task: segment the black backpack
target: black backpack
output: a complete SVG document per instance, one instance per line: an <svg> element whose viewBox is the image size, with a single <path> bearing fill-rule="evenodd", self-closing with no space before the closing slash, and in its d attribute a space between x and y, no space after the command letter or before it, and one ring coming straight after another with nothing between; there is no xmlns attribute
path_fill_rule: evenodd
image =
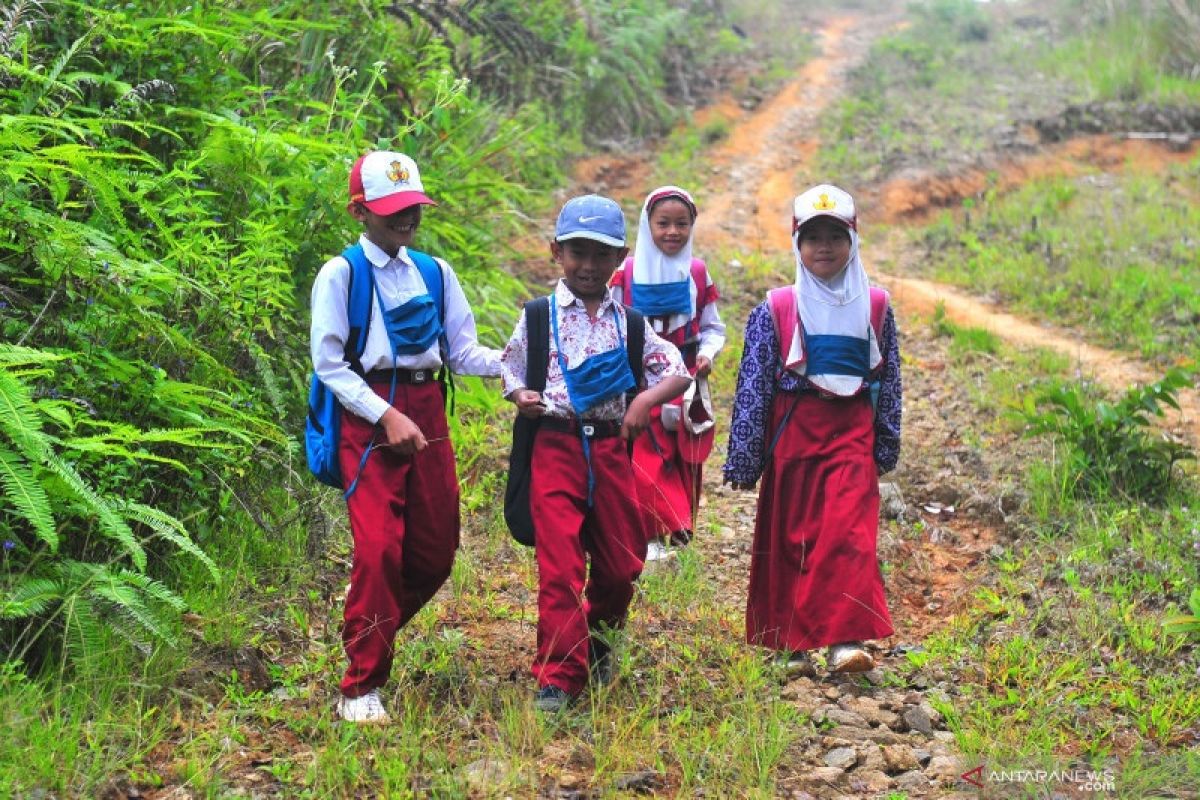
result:
<svg viewBox="0 0 1200 800"><path fill-rule="evenodd" d="M540 418L530 418L517 414L514 420L511 447L504 502L504 518L513 538L523 545L534 546L534 526L529 501L533 444L540 424ZM526 372L526 388L540 392L544 390L548 372L550 325L549 327L550 297L542 297L526 302L525 307L528 346ZM645 324L643 314L626 306L627 326L627 354L636 385L631 395L640 391L644 376L643 363Z"/></svg>

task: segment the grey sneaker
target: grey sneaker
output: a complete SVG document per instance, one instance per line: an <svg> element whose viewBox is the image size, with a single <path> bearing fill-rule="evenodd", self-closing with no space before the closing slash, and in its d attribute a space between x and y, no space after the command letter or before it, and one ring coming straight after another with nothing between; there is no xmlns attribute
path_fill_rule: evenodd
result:
<svg viewBox="0 0 1200 800"><path fill-rule="evenodd" d="M354 698L344 696L340 697L337 706L337 714L342 720L355 723L370 724L385 724L390 722L390 717L385 708L377 690L371 690L365 694Z"/></svg>
<svg viewBox="0 0 1200 800"><path fill-rule="evenodd" d="M814 678L816 674L816 670L807 651L780 651L775 658L776 663L784 672L788 680L800 677Z"/></svg>
<svg viewBox="0 0 1200 800"><path fill-rule="evenodd" d="M875 664L873 659L860 642L850 642L831 646L829 652L827 661L830 672L837 673L856 673L869 671L874 668Z"/></svg>
<svg viewBox="0 0 1200 800"><path fill-rule="evenodd" d="M534 706L539 711L547 713L557 713L562 711L573 701L570 694L557 686L547 685L537 690L534 699Z"/></svg>

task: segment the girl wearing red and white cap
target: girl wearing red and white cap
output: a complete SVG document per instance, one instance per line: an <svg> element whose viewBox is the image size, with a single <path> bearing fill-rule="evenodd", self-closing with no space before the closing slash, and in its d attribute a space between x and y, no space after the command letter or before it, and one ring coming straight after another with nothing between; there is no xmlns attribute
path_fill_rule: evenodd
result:
<svg viewBox="0 0 1200 800"><path fill-rule="evenodd" d="M807 651L828 646L827 667L834 672L859 672L875 666L863 641L893 634L876 553L879 505L878 476L894 468L898 459L901 422L900 356L895 322L884 291L871 287L860 258L854 199L840 188L822 183L794 200L792 244L797 266L795 285L774 290L749 314L735 400L724 479L738 489L752 489L762 476L754 535L746 626L748 642L775 650L790 673L812 673Z"/></svg>
<svg viewBox="0 0 1200 800"><path fill-rule="evenodd" d="M656 333L678 347L691 374L696 378L684 397L654 409L649 430L635 441L633 451L637 497L647 521L648 544L647 561L660 560L674 554L669 545L684 545L691 539L701 490L702 465L711 450L715 431L707 379L714 361L725 342L725 326L719 317L716 301L720 295L703 261L693 257L692 247L697 208L691 194L677 186L662 186L649 193L643 205L634 253L613 276L614 298L641 311L650 321Z"/></svg>

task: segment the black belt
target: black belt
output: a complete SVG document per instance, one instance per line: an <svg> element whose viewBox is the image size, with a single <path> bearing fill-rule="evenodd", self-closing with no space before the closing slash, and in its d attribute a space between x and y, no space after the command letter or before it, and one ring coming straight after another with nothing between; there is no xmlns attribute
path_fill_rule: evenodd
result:
<svg viewBox="0 0 1200 800"><path fill-rule="evenodd" d="M413 370L401 368L394 369L383 369L370 371L364 376L367 383L386 383L390 384L394 375L396 384L409 384L418 385L432 382L436 380L436 371L432 369L419 369Z"/></svg>
<svg viewBox="0 0 1200 800"><path fill-rule="evenodd" d="M549 430L577 435L583 434L591 438L612 438L620 435L622 422L613 420L581 420L574 418L550 417L542 417L540 421L540 427Z"/></svg>

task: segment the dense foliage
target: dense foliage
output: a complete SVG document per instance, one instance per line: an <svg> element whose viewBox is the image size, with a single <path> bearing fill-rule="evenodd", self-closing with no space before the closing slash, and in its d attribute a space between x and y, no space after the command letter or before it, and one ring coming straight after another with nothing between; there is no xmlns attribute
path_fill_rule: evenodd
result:
<svg viewBox="0 0 1200 800"><path fill-rule="evenodd" d="M0 639L9 657L31 662L57 643L95 648L107 623L140 645L173 640L179 581L221 581L220 556L253 538L302 523L315 495L295 438L307 369L306 294L317 266L356 234L342 208L349 163L372 145L404 150L424 165L427 188L441 203L422 228L421 246L451 258L469 286L485 340L495 344L510 325L521 282L496 270L506 241L548 203L534 194L555 184L562 159L583 139L657 130L669 119L664 71L678 57L730 48L711 8L653 0L572 4L287 2L97 4L16 0L0 10L0 339L8 343L0 354L0 487L0 541ZM490 408L467 388L461 407Z"/></svg>

